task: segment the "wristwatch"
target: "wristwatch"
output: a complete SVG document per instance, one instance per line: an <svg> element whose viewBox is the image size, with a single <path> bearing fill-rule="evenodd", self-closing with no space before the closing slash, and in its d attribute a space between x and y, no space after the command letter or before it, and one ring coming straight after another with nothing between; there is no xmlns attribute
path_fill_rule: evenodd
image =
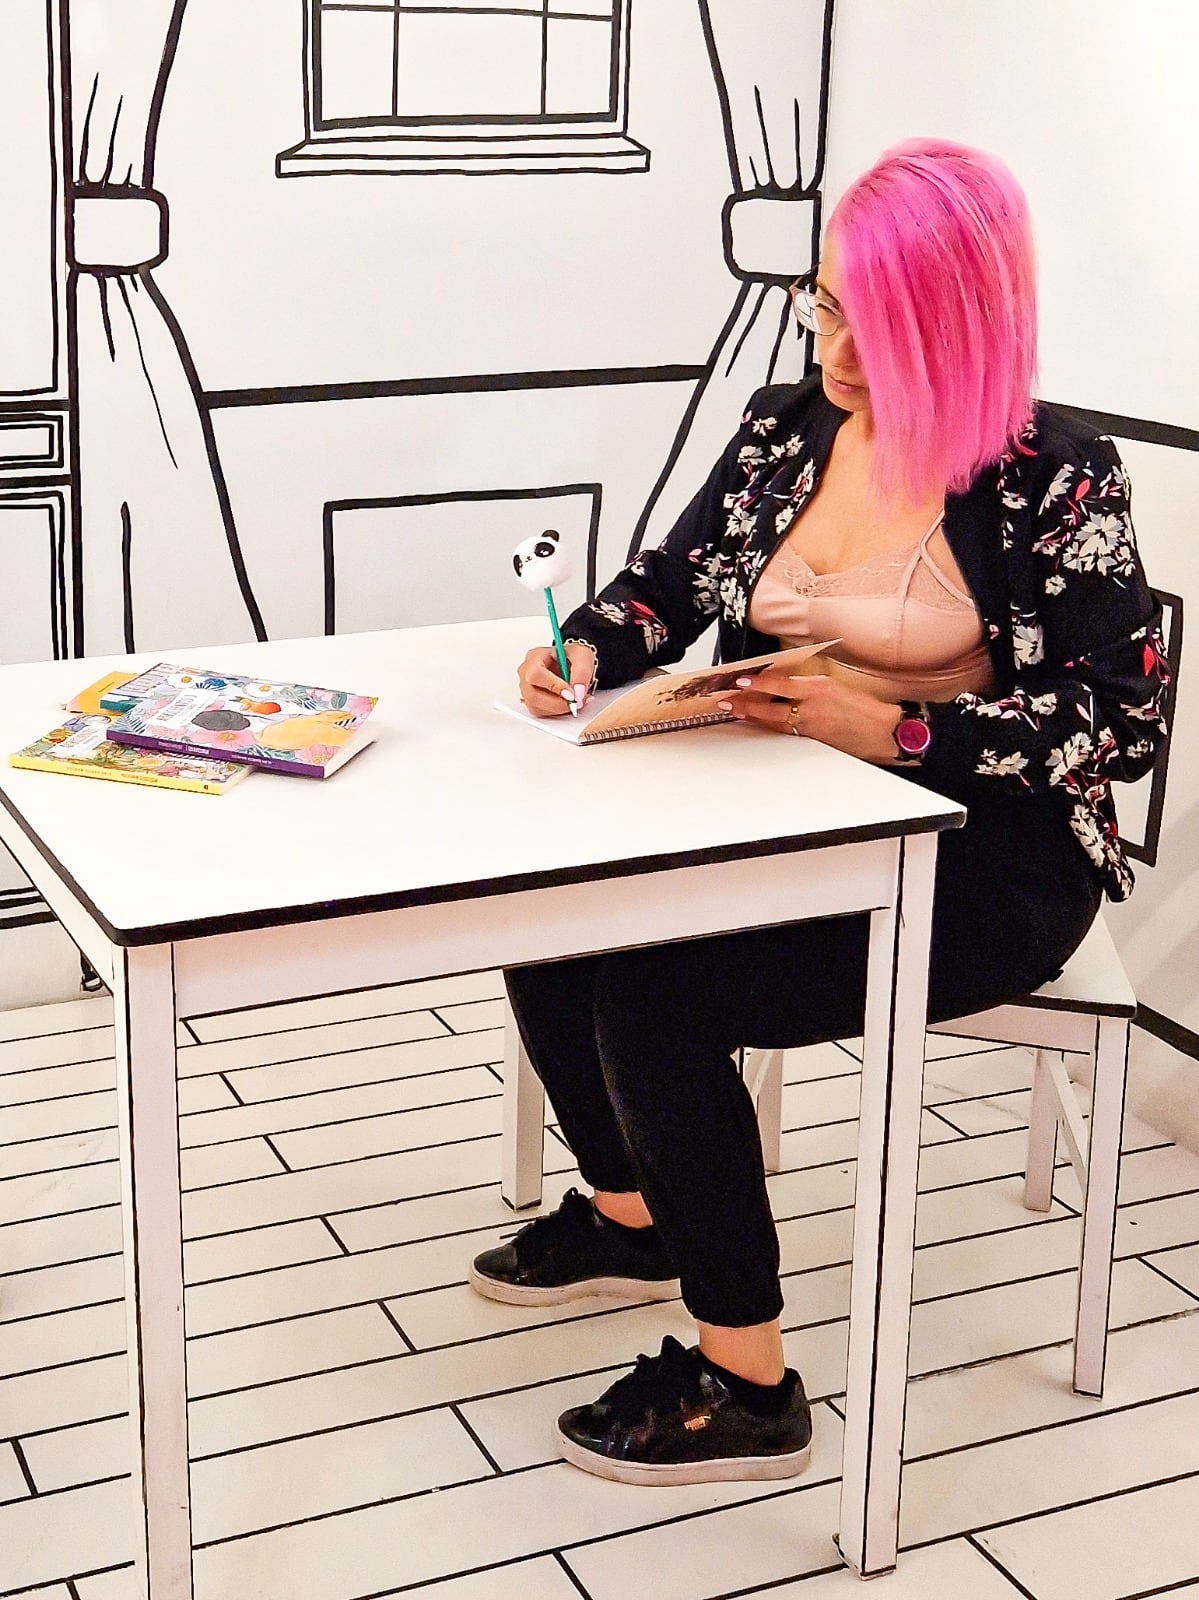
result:
<svg viewBox="0 0 1199 1600"><path fill-rule="evenodd" d="M922 760L931 743L931 730L926 706L917 702L900 701L900 718L893 732L898 762L917 763Z"/></svg>

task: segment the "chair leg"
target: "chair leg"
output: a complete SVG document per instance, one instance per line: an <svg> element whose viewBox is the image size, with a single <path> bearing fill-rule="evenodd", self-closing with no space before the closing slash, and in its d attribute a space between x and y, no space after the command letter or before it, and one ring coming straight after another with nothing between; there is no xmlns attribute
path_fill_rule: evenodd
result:
<svg viewBox="0 0 1199 1600"><path fill-rule="evenodd" d="M747 1087L755 1103L765 1169L769 1173L778 1172L781 1164L781 1125L784 1052L780 1049L749 1051L745 1053L743 1070Z"/></svg>
<svg viewBox="0 0 1199 1600"><path fill-rule="evenodd" d="M1073 1386L1077 1393L1102 1396L1108 1328L1121 1141L1130 1028L1127 1019L1102 1017L1098 1021L1083 1220Z"/></svg>
<svg viewBox="0 0 1199 1600"><path fill-rule="evenodd" d="M506 1008L504 1040L501 1196L513 1210L539 1205L542 1197L545 1099L544 1091L525 1050L511 1008Z"/></svg>
<svg viewBox="0 0 1199 1600"><path fill-rule="evenodd" d="M1053 1197L1053 1178L1057 1152L1058 1120L1056 1095L1044 1050L1034 1051L1034 1068L1029 1121L1027 1156L1023 1204L1028 1209L1045 1213L1050 1209Z"/></svg>

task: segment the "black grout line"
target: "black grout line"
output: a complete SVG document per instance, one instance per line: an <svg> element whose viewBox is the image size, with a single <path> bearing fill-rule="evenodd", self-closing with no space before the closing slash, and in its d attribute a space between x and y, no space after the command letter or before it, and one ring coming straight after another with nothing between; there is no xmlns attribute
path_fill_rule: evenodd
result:
<svg viewBox="0 0 1199 1600"><path fill-rule="evenodd" d="M262 1140L280 1164L284 1171L289 1174L293 1171L277 1148L270 1135L261 1135ZM235 1142L252 1142L248 1140Z"/></svg>
<svg viewBox="0 0 1199 1600"><path fill-rule="evenodd" d="M979 1448L983 1445L997 1444L1059 1431L1065 1427L1083 1425L1094 1421L1147 1409L1152 1406L1183 1398L1199 1396L1199 1385L1154 1395L1120 1405L1107 1405L1054 1420L1003 1433L989 1434L984 1438L969 1441L922 1454L903 1457L905 1467L919 1462L945 1458Z"/></svg>
<svg viewBox="0 0 1199 1600"><path fill-rule="evenodd" d="M307 1515L260 1527L193 1543L193 1550L197 1551L236 1544L244 1541L298 1527L304 1527L341 1517L350 1512L360 1512L407 1503L456 1489L469 1487L480 1482L491 1482L490 1478L471 1477L442 1484L433 1484L423 1488L380 1497L349 1507L341 1506L325 1511L310 1511Z"/></svg>
<svg viewBox="0 0 1199 1600"><path fill-rule="evenodd" d="M970 1138L965 1130L955 1124L934 1107L923 1107L925 1112L949 1128L961 1138ZM954 1102L945 1102L949 1105ZM937 1141L943 1143L948 1141ZM999 1130L990 1130L994 1132Z"/></svg>
<svg viewBox="0 0 1199 1600"><path fill-rule="evenodd" d="M591 1600L591 1596L581 1582L577 1575L566 1560L561 1551L556 1550L552 1552L552 1556L568 1580L583 1600Z"/></svg>
<svg viewBox="0 0 1199 1600"><path fill-rule="evenodd" d="M910 1375L909 1382L919 1382L950 1373L977 1370L994 1364L999 1361L1069 1346L1073 1341L1073 1334L1063 1338L965 1361L952 1366L932 1368L925 1372ZM1154 1326L1187 1319L1197 1314L1196 1310L1188 1309L1135 1320L1124 1324L1111 1332L1121 1332L1131 1329Z"/></svg>
<svg viewBox="0 0 1199 1600"><path fill-rule="evenodd" d="M392 1076L347 1082L338 1079L321 1088L304 1090L295 1093L271 1095L249 1101L239 1100L239 1104L261 1107L288 1104L295 1101L357 1089L384 1088L397 1084L414 1082L482 1068L492 1071L502 1068L502 1063L468 1061L448 1066L435 1067L420 1071L397 1072ZM231 1068L224 1071L247 1073L266 1069L276 1065L287 1066L293 1062L267 1063L264 1067ZM200 1074L186 1081L198 1081L205 1076L225 1076L221 1074ZM205 1112L190 1112L185 1115L203 1115ZM328 1057L314 1057L307 1060L324 1060ZM430 1107L444 1102L430 1102ZM379 1115L391 1115L396 1113L375 1113Z"/></svg>
<svg viewBox="0 0 1199 1600"><path fill-rule="evenodd" d="M389 1111L376 1111L314 1123L304 1123L297 1126L275 1129L271 1135L257 1134L243 1134L236 1137L190 1144L184 1148L189 1152L225 1148L233 1145L248 1143L259 1137L276 1137L282 1134L305 1133L354 1126L361 1123L416 1114L422 1112L434 1112L473 1104L484 1105L500 1100L500 1093L488 1093L454 1100L440 1100L423 1105L402 1107ZM230 1111L235 1108L208 1108L190 1115L211 1115ZM255 1110L281 1102L264 1101L252 1103ZM320 1170L326 1162L302 1170ZM344 1165L345 1160L326 1165ZM403 1152L383 1152L390 1155Z"/></svg>
<svg viewBox="0 0 1199 1600"><path fill-rule="evenodd" d="M65 1423L57 1423L50 1427L23 1430L22 1438L27 1441L65 1432L73 1432L78 1429L102 1423L128 1420L128 1411L120 1412L85 1418L77 1422ZM106 1479L98 1481L112 1481Z"/></svg>
<svg viewBox="0 0 1199 1600"><path fill-rule="evenodd" d="M450 1403L448 1408L471 1439L490 1466L494 1474L503 1476L503 1470L483 1441L478 1433L465 1416L458 1403Z"/></svg>
<svg viewBox="0 0 1199 1600"><path fill-rule="evenodd" d="M1021 1583L1014 1576L985 1546L980 1543L972 1532L966 1536L966 1542L1003 1577L1024 1600L1038 1600L1036 1596Z"/></svg>
<svg viewBox="0 0 1199 1600"><path fill-rule="evenodd" d="M391 1040L377 1040L368 1044L348 1045L339 1049L317 1050L308 1054L281 1057L234 1067L213 1067L208 1070L183 1074L185 1078L205 1076L224 1070L233 1070L242 1072L265 1071L275 1068L360 1055L381 1049L392 1050L497 1031L493 1028L472 1030L470 1035L457 1035L448 1031ZM245 1045L252 1037L279 1038L289 1029L280 1033L234 1038L181 1047L181 1053L207 1051L213 1053L228 1045L230 1054L234 1053L231 1047ZM331 1024L339 1028L345 1024Z"/></svg>
<svg viewBox="0 0 1199 1600"><path fill-rule="evenodd" d="M242 1098L228 1076L228 1070L217 1073L215 1076L223 1084L233 1097L238 1106L244 1106L246 1103Z"/></svg>
<svg viewBox="0 0 1199 1600"><path fill-rule="evenodd" d="M73 1578L69 1578L65 1580L65 1586L72 1600L80 1600L79 1592Z"/></svg>
<svg viewBox="0 0 1199 1600"><path fill-rule="evenodd" d="M1133 1258L1138 1261L1192 1300L1199 1303L1199 1293L1179 1282L1164 1271L1145 1255L1139 1255Z"/></svg>
<svg viewBox="0 0 1199 1600"><path fill-rule="evenodd" d="M322 1220L320 1213L296 1218L286 1218L248 1228L236 1228L215 1233L190 1236L184 1242L188 1244L266 1231L275 1227ZM458 1237L482 1229L468 1228L444 1235L424 1235L405 1240L386 1242L354 1253L362 1254L426 1242L436 1239ZM40 1263L30 1267L9 1269L8 1275L16 1276L33 1271L47 1271L59 1266L79 1265L108 1258L119 1253L108 1251L92 1257L74 1258L70 1261ZM26 1218L11 1224L0 1224L0 1237L5 1226L23 1226L30 1222L47 1222L61 1216L82 1216L96 1211L116 1209L116 1202L107 1202L65 1213L50 1213L38 1218ZM1012 1228L989 1230L986 1237L1028 1226L1041 1226L1079 1216L1078 1211L1066 1201L1056 1197L1054 1202L1067 1216L1046 1215L1040 1223L1015 1224ZM1123 1212L1131 1212L1141 1207L1189 1197L1199 1191L1189 1189L1159 1196L1154 1195L1123 1203L1119 1209ZM975 1187L988 1182L1002 1182L1021 1174L1010 1173L970 1180L958 1185L947 1185L939 1189L922 1190L920 1195L949 1193L959 1187ZM414 1201L453 1194L461 1194L491 1188L493 1183L489 1182L405 1197ZM197 1287L202 1283L231 1281L236 1278L255 1276L268 1272L287 1270L287 1266L300 1266L313 1264L300 1262L258 1269L252 1273L232 1274L213 1279L195 1280ZM821 1211L795 1213L775 1218L781 1224L832 1214L850 1207L828 1207ZM845 1161L820 1162L809 1167L789 1169L777 1176L818 1171L823 1167L847 1165ZM917 1249L966 1241L976 1234L934 1240L918 1245ZM385 1202L373 1202L367 1205L339 1211L338 1215L354 1215L364 1211L378 1210ZM233 1180L229 1187L256 1181L268 1181L268 1177ZM1189 1247L1190 1241L1182 1241L1177 1245L1154 1247L1158 1251ZM223 1185L207 1185L207 1190ZM481 1137L494 1138L494 1134Z"/></svg>
<svg viewBox="0 0 1199 1600"><path fill-rule="evenodd" d="M370 1303L378 1305L383 1314L402 1342L407 1353L415 1353L417 1348L405 1332L383 1298Z"/></svg>
<svg viewBox="0 0 1199 1600"><path fill-rule="evenodd" d="M351 1253L349 1248L334 1227L328 1216L322 1214L317 1220L322 1224L338 1246L341 1254L348 1257ZM249 1274L235 1274L223 1279L208 1280L212 1282L227 1282L239 1276L259 1276L260 1272ZM261 1272L286 1270L287 1266L277 1266L272 1268L260 1269ZM312 1265L312 1262L287 1264L297 1266Z"/></svg>
<svg viewBox="0 0 1199 1600"><path fill-rule="evenodd" d="M1192 1470L1096 1494L1087 1495L1031 1512L1023 1512L996 1522L979 1525L970 1529L962 1529L954 1534L917 1542L905 1548L914 1550L948 1542L952 1539L965 1537L972 1539L975 1535L1004 1528L1018 1522L1023 1524L1088 1506L1100 1504L1150 1490L1188 1481L1195 1481L1199 1486L1199 1474Z"/></svg>
<svg viewBox="0 0 1199 1600"><path fill-rule="evenodd" d="M726 1591L712 1597L711 1600L754 1600L760 1596L768 1596L773 1591L819 1577L847 1571L847 1565L841 1560L803 1572L792 1572L771 1580L745 1588Z"/></svg>
<svg viewBox="0 0 1199 1600"><path fill-rule="evenodd" d="M75 1305L57 1306L44 1310L29 1313L19 1317L7 1318L0 1322L0 1328L10 1328L51 1317L70 1315L78 1312L96 1309L106 1306L124 1304L124 1291L119 1295L96 1302L85 1302ZM5 1372L4 1377L11 1376Z"/></svg>
<svg viewBox="0 0 1199 1600"><path fill-rule="evenodd" d="M336 989L322 994L264 1004L257 1002L207 1013L194 1013L191 1020L204 1021L216 1017L230 1017L256 1011L264 1012L285 1006L319 1004L331 999L339 999L351 994L380 993L389 990L402 990L410 985L387 982L348 989ZM349 1023L385 1016L417 1014L431 1008L418 1005L398 1009L392 1008L364 1017L345 1019ZM496 996L482 995L479 1000L503 998L502 993ZM325 1022L304 1025L309 1026L330 1026L338 1024ZM496 969L482 968L474 971L485 973ZM422 979L415 982L426 985L432 980ZM459 1000L449 1004L479 1003ZM472 973L448 975L451 977L475 975ZM292 1031L289 1029L267 1030L267 1032Z"/></svg>
<svg viewBox="0 0 1199 1600"><path fill-rule="evenodd" d="M1173 1582L1119 1597L1119 1600L1156 1600L1157 1597L1171 1594L1194 1585L1199 1587L1199 1570L1191 1576Z"/></svg>
<svg viewBox="0 0 1199 1600"><path fill-rule="evenodd" d="M31 1497L39 1497L39 1491L30 1468L23 1448L20 1439L13 1437L9 1441L21 1472Z"/></svg>

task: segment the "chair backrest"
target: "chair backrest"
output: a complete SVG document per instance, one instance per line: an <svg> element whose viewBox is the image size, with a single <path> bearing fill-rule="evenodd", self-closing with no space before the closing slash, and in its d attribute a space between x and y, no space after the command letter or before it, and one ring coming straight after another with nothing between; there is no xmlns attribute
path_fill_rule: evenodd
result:
<svg viewBox="0 0 1199 1600"><path fill-rule="evenodd" d="M1162 609L1167 661L1171 671L1171 681L1167 689L1164 710L1166 734L1159 748L1148 780L1149 788L1143 840L1136 840L1121 836L1124 847L1131 858L1150 866L1156 865L1164 808L1168 767L1183 641L1183 601L1180 596L1155 588L1150 591Z"/></svg>

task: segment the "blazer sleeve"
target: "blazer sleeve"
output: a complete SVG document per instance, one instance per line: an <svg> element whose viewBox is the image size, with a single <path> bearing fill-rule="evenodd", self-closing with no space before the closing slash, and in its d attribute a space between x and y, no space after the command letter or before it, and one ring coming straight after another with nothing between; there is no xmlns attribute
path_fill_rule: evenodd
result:
<svg viewBox="0 0 1199 1600"><path fill-rule="evenodd" d="M641 551L594 599L578 608L561 624L565 640L588 645L596 655L595 687L609 688L640 678L651 666L675 663L721 611L719 550L735 502L762 454L752 441L756 394L740 427L703 484L658 548Z"/></svg>
<svg viewBox="0 0 1199 1600"><path fill-rule="evenodd" d="M1160 612L1147 587L1131 526L1128 477L1110 439L1099 438L1072 446L1028 510L1035 608L1012 608L1015 686L993 699L969 694L929 708L932 742L923 765L934 785L938 776L960 789L996 784L1041 792L1059 788L1077 794L1115 779L1136 780L1148 771L1165 730L1163 714L1169 675L1163 647Z"/></svg>

